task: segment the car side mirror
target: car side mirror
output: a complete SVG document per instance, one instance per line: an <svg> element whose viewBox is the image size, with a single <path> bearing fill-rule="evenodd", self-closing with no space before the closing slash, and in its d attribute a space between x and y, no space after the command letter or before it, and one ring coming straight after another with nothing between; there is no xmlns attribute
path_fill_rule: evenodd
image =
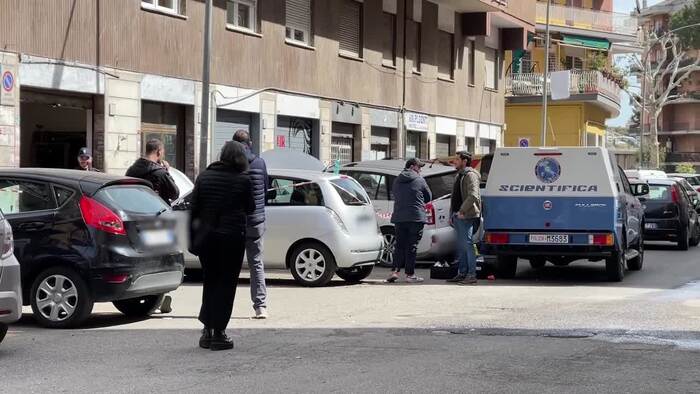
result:
<svg viewBox="0 0 700 394"><path fill-rule="evenodd" d="M646 183L640 183L636 184L631 184L632 190L632 194L637 197L643 196L649 194L649 185Z"/></svg>

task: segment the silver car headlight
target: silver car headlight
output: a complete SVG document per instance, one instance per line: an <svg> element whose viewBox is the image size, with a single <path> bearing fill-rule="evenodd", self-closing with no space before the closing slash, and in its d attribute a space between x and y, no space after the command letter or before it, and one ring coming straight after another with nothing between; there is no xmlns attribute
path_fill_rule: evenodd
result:
<svg viewBox="0 0 700 394"><path fill-rule="evenodd" d="M0 236L3 238L0 241L0 258L6 258L10 256L13 252L13 237L12 230L7 220L2 220L2 232L0 232Z"/></svg>
<svg viewBox="0 0 700 394"><path fill-rule="evenodd" d="M334 220L337 224L344 232L349 233L349 232L346 226L343 221L340 217L335 211L330 208L326 207L329 214Z"/></svg>

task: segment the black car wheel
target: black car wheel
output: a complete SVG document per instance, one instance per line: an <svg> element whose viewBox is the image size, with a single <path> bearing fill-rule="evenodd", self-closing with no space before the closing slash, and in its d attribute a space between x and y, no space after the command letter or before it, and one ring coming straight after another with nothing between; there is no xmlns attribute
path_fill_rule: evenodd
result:
<svg viewBox="0 0 700 394"><path fill-rule="evenodd" d="M6 324L0 323L0 344L3 341L8 330L8 326Z"/></svg>
<svg viewBox="0 0 700 394"><path fill-rule="evenodd" d="M372 265L363 266L350 268L338 269L336 273L340 278L348 282L355 283L359 282L365 279L372 273L374 266Z"/></svg>
<svg viewBox="0 0 700 394"><path fill-rule="evenodd" d="M700 222L696 222L696 224L695 228L693 232L693 235L689 243L689 246L694 247L698 246L700 243Z"/></svg>
<svg viewBox="0 0 700 394"><path fill-rule="evenodd" d="M159 308L164 298L164 294L160 294L158 295L152 295L135 298L116 301L112 302L115 308L125 315L131 317L145 317L150 315L155 312L155 310Z"/></svg>
<svg viewBox="0 0 700 394"><path fill-rule="evenodd" d="M517 256L498 256L498 260L497 264L498 272L501 278L508 279L512 279L516 276L518 259Z"/></svg>
<svg viewBox="0 0 700 394"><path fill-rule="evenodd" d="M689 250L689 234L690 232L688 226L684 226L679 230L678 237L677 246L679 250L685 251Z"/></svg>
<svg viewBox="0 0 700 394"><path fill-rule="evenodd" d="M613 282L620 282L624 279L625 257L624 252L616 252L605 260L606 264L606 272L608 281Z"/></svg>
<svg viewBox="0 0 700 394"><path fill-rule="evenodd" d="M31 305L34 316L40 325L51 328L69 328L78 326L85 321L90 314L94 304L85 280L75 270L65 267L52 267L40 273L34 280L30 294Z"/></svg>

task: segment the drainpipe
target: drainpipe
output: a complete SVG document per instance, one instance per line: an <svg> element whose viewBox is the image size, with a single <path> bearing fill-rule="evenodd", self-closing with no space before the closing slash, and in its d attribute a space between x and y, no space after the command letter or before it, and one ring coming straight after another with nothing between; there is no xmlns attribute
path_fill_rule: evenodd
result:
<svg viewBox="0 0 700 394"><path fill-rule="evenodd" d="M205 11L204 39L203 58L202 89L201 119L200 138L200 150L199 171L200 173L205 170L208 164L208 149L209 129L210 97L210 68L211 58L210 53L212 42L211 20L212 18L212 0L206 0Z"/></svg>

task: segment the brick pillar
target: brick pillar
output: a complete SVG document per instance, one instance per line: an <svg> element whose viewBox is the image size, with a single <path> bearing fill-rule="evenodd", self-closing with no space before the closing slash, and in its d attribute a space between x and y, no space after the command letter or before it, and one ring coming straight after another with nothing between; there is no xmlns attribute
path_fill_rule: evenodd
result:
<svg viewBox="0 0 700 394"><path fill-rule="evenodd" d="M371 151L371 135L372 125L371 116L370 112L368 108L361 108L361 119L360 132L356 134L356 151L360 152L356 155L355 160L363 160L368 159Z"/></svg>
<svg viewBox="0 0 700 394"><path fill-rule="evenodd" d="M19 57L15 54L0 52L0 167L20 167L20 86L19 65ZM7 93L2 88L2 79L4 72L10 72L13 77L13 86L11 92Z"/></svg>
<svg viewBox="0 0 700 394"><path fill-rule="evenodd" d="M119 78L105 76L105 90L104 107L105 111L104 144L104 163L103 168L105 172L117 174L124 174L130 165L141 155L141 106L140 91L141 75L114 70Z"/></svg>
<svg viewBox="0 0 700 394"><path fill-rule="evenodd" d="M431 159L436 158L437 154L436 149L436 120L432 115L429 119L429 127L427 135L428 146L427 157L424 153L424 159Z"/></svg>

